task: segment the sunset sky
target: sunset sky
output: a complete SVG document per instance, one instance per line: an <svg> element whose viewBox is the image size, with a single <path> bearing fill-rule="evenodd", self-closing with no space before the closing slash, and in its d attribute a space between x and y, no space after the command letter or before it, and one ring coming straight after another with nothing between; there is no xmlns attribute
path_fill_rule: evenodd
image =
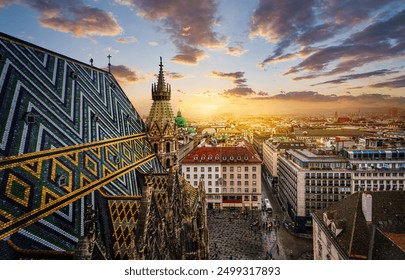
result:
<svg viewBox="0 0 405 280"><path fill-rule="evenodd" d="M405 110L405 2L401 0L227 0L83 0L0 0L0 31L86 63L93 57L95 67L106 68L108 63L107 54L111 55L112 72L141 115L147 115L152 103L150 89L158 71L159 57L162 55L166 79L172 86L172 105L175 111L180 109L185 117L201 117L224 113L243 114L328 113L333 114L336 110L342 114L378 108L396 107Z"/></svg>

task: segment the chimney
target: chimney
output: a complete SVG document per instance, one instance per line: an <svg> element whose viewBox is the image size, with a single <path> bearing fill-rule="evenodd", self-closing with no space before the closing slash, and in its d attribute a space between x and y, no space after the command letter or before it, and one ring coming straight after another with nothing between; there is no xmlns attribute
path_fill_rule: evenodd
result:
<svg viewBox="0 0 405 280"><path fill-rule="evenodd" d="M368 193L362 193L362 211L364 216L367 223L371 223L372 221L372 195Z"/></svg>

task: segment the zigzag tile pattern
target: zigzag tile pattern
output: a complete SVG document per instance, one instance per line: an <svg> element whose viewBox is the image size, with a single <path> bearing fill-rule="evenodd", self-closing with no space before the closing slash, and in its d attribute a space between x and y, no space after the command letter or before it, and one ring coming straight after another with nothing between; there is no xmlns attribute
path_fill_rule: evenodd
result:
<svg viewBox="0 0 405 280"><path fill-rule="evenodd" d="M117 139L121 137L145 133L145 125L133 106L112 75L104 71L0 33L0 160L8 159L32 153L34 158L0 169L0 229L11 221L67 195L71 194L100 178L106 177L127 167L138 160L153 155L152 149L146 137L94 147L84 150L61 154L57 156L43 155L48 151L89 143L100 143L108 139ZM84 230L83 219L86 204L96 204L94 193L90 192L84 196L78 196L54 213L50 212L37 222L23 229L23 224L15 224L19 232L13 234L13 242L18 246L23 247L29 244L32 248L61 251L73 250ZM133 170L102 186L103 191L110 196L136 196L141 194L141 187L137 185L136 172ZM162 172L163 170L158 160L153 157L135 167L144 172Z"/></svg>

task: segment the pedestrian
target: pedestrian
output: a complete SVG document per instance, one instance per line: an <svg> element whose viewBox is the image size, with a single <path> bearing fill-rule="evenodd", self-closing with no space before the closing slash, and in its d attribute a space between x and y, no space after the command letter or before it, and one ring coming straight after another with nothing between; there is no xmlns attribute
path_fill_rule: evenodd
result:
<svg viewBox="0 0 405 280"><path fill-rule="evenodd" d="M276 250L278 256L279 254L279 246L280 245L276 244Z"/></svg>

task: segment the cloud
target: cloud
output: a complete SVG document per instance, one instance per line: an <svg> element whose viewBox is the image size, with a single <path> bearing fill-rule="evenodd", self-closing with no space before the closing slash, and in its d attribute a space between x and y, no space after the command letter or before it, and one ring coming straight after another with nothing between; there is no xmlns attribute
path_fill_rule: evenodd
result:
<svg viewBox="0 0 405 280"><path fill-rule="evenodd" d="M235 42L233 46L228 46L226 52L226 53L233 56L240 56L247 52L248 51L244 49L243 44L242 42Z"/></svg>
<svg viewBox="0 0 405 280"><path fill-rule="evenodd" d="M115 40L120 43L133 43L137 42L137 41L136 37L132 36L126 36L128 37L124 37L116 38Z"/></svg>
<svg viewBox="0 0 405 280"><path fill-rule="evenodd" d="M50 0L46 1L36 0L20 0L16 1L0 0L0 7L14 3L23 4L39 12L40 13L39 20L40 23L43 27L50 28L57 31L71 33L77 37L108 36L114 36L118 35L122 32L122 28L112 14L112 13L104 11L98 8L91 7L87 5L80 0L63 1L57 0Z"/></svg>
<svg viewBox="0 0 405 280"><path fill-rule="evenodd" d="M170 79L182 79L187 77L179 73L175 72L170 72L166 71L165 74L165 76L169 78Z"/></svg>
<svg viewBox="0 0 405 280"><path fill-rule="evenodd" d="M152 41L148 43L149 45L154 47L159 45L159 43L155 41Z"/></svg>
<svg viewBox="0 0 405 280"><path fill-rule="evenodd" d="M111 72L114 76L119 82L128 83L132 83L145 79L138 77L138 76L135 71L132 70L124 65L111 65ZM109 68L104 68L107 69Z"/></svg>
<svg viewBox="0 0 405 280"><path fill-rule="evenodd" d="M248 97L254 95L255 95L255 91L248 87L244 86L240 86L233 88L225 91L219 94L220 95L226 97Z"/></svg>
<svg viewBox="0 0 405 280"><path fill-rule="evenodd" d="M381 105L405 105L405 97L394 97L390 95L374 93L368 94L363 94L356 96L350 95L352 94L338 96L333 94L331 95L327 95L312 91L296 91L294 92L288 92L266 97L256 97L256 99L266 99L276 101L288 101L316 103L331 103L336 104L344 102L349 103L360 105L380 104Z"/></svg>
<svg viewBox="0 0 405 280"><path fill-rule="evenodd" d="M178 54L171 59L171 61L183 64L190 65L194 65L198 64L198 62L207 56L204 51L200 50L202 49L195 48L191 46L185 45L178 45Z"/></svg>
<svg viewBox="0 0 405 280"><path fill-rule="evenodd" d="M337 37L344 38L345 32L364 29L365 24L366 29L359 32L349 40L331 47L322 49L315 53L304 63L291 68L286 74L292 74L303 70L314 71L325 71L330 62L339 59L339 63L334 72L330 71L329 74L345 72L372 61L391 58L394 51L398 52L403 47L397 46L397 50L383 44L390 40L399 43L403 41L403 21L404 17L401 11L390 20L385 19L396 9L391 9L389 13L384 13L384 9L389 10L389 4L400 2L396 0L381 1L377 0L361 0L357 1L345 0L332 0L328 1L318 0L310 0L306 1L296 0L271 1L266 0L260 0L252 17L250 27L250 37L262 37L268 41L276 44L272 53L258 65L262 67L270 63L274 63L293 58L291 49L318 47L317 44ZM372 17L383 19L374 24L369 24ZM366 51L366 57L362 59L360 52ZM393 30L388 29L392 24ZM380 51L381 55L377 55Z"/></svg>
<svg viewBox="0 0 405 280"><path fill-rule="evenodd" d="M312 78L318 76L326 76L351 71L356 68L372 62L380 61L403 57L405 54L405 9L392 17L383 21L377 22L371 25L359 32L354 34L347 39L340 45L328 47L319 50L294 67L290 68L286 75L296 73L302 71L326 71L317 75L311 75L306 78ZM332 65L335 61L339 62L328 72L327 68Z"/></svg>
<svg viewBox="0 0 405 280"><path fill-rule="evenodd" d="M389 81L370 85L370 87L375 88L398 88L405 87L405 75L402 76L394 78Z"/></svg>
<svg viewBox="0 0 405 280"><path fill-rule="evenodd" d="M213 0L199 1L201 0L174 0L170 1L152 0L115 0L119 4L125 4L136 8L137 14L143 16L146 20L159 22L161 29L170 36L177 49L178 54L171 60L175 62L194 65L207 56L201 47L213 48L221 48L225 46L226 38L213 31L214 26L218 23L219 19L216 15L217 7L217 1Z"/></svg>
<svg viewBox="0 0 405 280"><path fill-rule="evenodd" d="M372 71L363 73L346 75L339 77L338 79L330 80L323 82L311 85L312 86L314 86L326 84L339 84L347 82L353 80L367 78L374 76L383 76L398 73L398 71L385 69L381 69L381 70Z"/></svg>
<svg viewBox="0 0 405 280"><path fill-rule="evenodd" d="M212 71L209 77L223 78L227 78L232 80L233 84L240 86L245 85L245 84L247 81L246 77L245 79L244 76L245 72L237 71L239 72L223 73L225 72Z"/></svg>

